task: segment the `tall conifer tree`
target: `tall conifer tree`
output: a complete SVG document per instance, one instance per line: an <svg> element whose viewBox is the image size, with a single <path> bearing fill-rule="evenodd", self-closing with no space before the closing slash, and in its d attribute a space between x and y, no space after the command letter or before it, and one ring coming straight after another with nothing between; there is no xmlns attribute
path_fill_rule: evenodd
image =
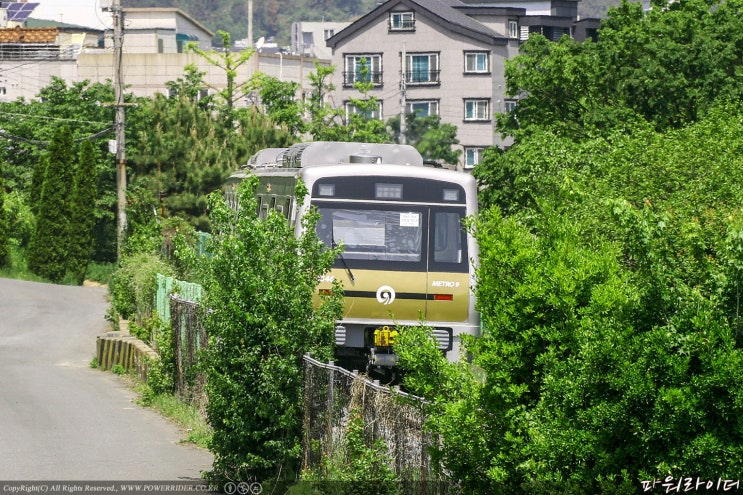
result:
<svg viewBox="0 0 743 495"><path fill-rule="evenodd" d="M32 272L53 282L61 282L70 268L70 261L72 257L72 216L71 197L73 188L74 144L69 126L63 125L56 129L48 151L48 160L37 211L37 224L28 250L28 267Z"/></svg>
<svg viewBox="0 0 743 495"><path fill-rule="evenodd" d="M72 237L72 258L70 263L72 275L77 283L81 285L84 280L89 262L92 255L94 244L94 231L96 223L95 212L97 193L97 182L94 146L91 141L86 140L81 145L74 181L74 192L72 200L72 228L76 234Z"/></svg>

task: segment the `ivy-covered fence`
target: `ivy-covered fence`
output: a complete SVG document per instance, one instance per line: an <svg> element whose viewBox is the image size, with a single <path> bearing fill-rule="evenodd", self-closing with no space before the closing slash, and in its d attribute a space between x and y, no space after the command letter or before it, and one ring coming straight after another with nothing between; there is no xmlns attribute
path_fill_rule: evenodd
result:
<svg viewBox="0 0 743 495"><path fill-rule="evenodd" d="M456 491L453 483L440 473L430 455L430 449L437 439L424 430L423 401L396 388L381 385L356 372L352 372L330 363L322 363L305 354L304 359L304 429L302 467L304 471L315 471L344 458L348 447L346 438L352 418L359 418L363 426L363 434L366 445L380 445L400 488L406 493L451 493Z"/></svg>
<svg viewBox="0 0 743 495"><path fill-rule="evenodd" d="M174 355L174 382L176 393L182 397L202 404L205 400L204 389L204 378L198 367L198 357L200 350L207 344L207 337L201 320L199 316L199 304L202 294L202 287L197 284L182 281L158 274L157 278L158 286L156 298L156 310L159 316L163 321L170 322L170 328L172 332L172 344Z"/></svg>

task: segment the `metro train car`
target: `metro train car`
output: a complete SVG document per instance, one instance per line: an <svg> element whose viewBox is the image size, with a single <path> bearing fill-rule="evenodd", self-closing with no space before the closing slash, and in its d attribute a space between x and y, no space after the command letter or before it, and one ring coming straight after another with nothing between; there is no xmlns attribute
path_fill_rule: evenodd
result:
<svg viewBox="0 0 743 495"><path fill-rule="evenodd" d="M427 166L415 148L405 145L343 142L310 142L283 148L268 148L253 155L245 166L230 176L225 187L226 199L236 208L236 184L252 173L258 177L258 214L264 218L270 209L281 212L299 233L301 228L300 218L312 207L321 215L316 227L318 237L328 246L343 245L343 251L328 274L318 282L318 296L329 291L334 280L341 281L344 292L344 312L335 329L336 361L349 369L385 372L394 369L398 360L392 346L402 327L423 324L431 327L440 350L451 361L459 360L461 335L478 335L480 326L472 289L478 250L474 237L466 231L463 220L477 211L477 190L475 180L468 173ZM305 184L308 194L300 208L295 196L295 185L299 179Z"/></svg>

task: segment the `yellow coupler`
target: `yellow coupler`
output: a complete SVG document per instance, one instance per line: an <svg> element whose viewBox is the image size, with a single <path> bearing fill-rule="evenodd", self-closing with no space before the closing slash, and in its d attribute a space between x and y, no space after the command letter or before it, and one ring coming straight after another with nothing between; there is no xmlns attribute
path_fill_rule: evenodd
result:
<svg viewBox="0 0 743 495"><path fill-rule="evenodd" d="M156 352L140 340L128 333L128 322L122 321L120 325L120 330L106 333L97 337L96 352L99 368L105 371L111 370L116 364L120 365L128 371L133 369L142 380L146 380L148 368L151 362L159 358Z"/></svg>

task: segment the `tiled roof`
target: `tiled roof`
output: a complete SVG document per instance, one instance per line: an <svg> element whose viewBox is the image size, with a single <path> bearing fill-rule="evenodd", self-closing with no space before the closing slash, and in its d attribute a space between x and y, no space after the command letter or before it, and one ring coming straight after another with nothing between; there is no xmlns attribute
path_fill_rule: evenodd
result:
<svg viewBox="0 0 743 495"><path fill-rule="evenodd" d="M43 43L52 44L56 42L58 33L57 28L18 28L0 28L0 43L25 43L34 44Z"/></svg>
<svg viewBox="0 0 743 495"><path fill-rule="evenodd" d="M507 41L504 37L483 24L468 16L458 9L468 6L459 0L389 0L380 4L376 8L353 23L348 27L327 40L327 45L333 47L339 42L346 38L391 10L395 6L399 5L426 13L438 23L453 31L492 43L503 43Z"/></svg>

